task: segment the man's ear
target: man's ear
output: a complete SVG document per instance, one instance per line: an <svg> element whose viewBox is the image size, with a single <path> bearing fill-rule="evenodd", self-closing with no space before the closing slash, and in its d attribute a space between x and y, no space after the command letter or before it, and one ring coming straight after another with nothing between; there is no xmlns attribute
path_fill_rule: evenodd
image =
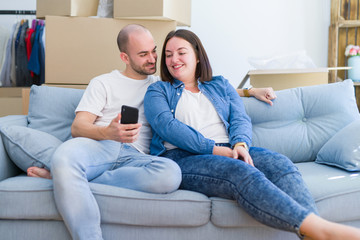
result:
<svg viewBox="0 0 360 240"><path fill-rule="evenodd" d="M126 64L130 63L129 62L129 58L128 55L124 52L120 52L120 57L122 61Z"/></svg>

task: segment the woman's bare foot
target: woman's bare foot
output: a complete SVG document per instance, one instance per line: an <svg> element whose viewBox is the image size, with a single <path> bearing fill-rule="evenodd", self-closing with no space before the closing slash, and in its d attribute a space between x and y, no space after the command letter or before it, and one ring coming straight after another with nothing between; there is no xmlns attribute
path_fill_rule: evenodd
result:
<svg viewBox="0 0 360 240"><path fill-rule="evenodd" d="M27 175L31 177L37 177L42 178L51 179L51 176L50 171L47 170L47 169L36 167L31 167L27 169Z"/></svg>
<svg viewBox="0 0 360 240"><path fill-rule="evenodd" d="M331 240L342 240L346 239L353 240L360 240L360 229L328 221L314 214L310 214L303 222L300 228L301 233L306 236L305 239L322 240L322 239Z"/></svg>

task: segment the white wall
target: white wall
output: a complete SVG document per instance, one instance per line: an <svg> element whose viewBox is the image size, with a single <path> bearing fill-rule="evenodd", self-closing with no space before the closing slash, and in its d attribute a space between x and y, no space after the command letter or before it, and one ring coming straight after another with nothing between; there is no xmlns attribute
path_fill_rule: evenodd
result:
<svg viewBox="0 0 360 240"><path fill-rule="evenodd" d="M328 28L330 24L330 0L215 0L192 0L192 25L190 29L200 37L208 53L215 74L225 75L236 88L251 67L248 62L248 57L265 58L286 54L296 51L305 50L307 54L314 62L317 67L327 67L328 39Z"/></svg>
<svg viewBox="0 0 360 240"><path fill-rule="evenodd" d="M327 67L328 29L330 22L330 0L204 0L192 0L192 25L190 29L200 37L207 51L215 73L223 75L236 87L251 67L248 62L249 57L262 58L281 55L300 50L305 50L318 67ZM0 0L0 10L36 10L36 0ZM26 16L14 16L0 15L0 26L10 27L15 20Z"/></svg>

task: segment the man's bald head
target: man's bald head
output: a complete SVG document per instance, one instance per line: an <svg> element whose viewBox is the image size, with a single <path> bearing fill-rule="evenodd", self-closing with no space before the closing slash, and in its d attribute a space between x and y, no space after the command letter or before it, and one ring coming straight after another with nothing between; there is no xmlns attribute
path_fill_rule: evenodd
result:
<svg viewBox="0 0 360 240"><path fill-rule="evenodd" d="M129 40L129 36L133 33L140 32L146 32L150 34L149 30L143 26L141 25L135 24L131 24L126 26L119 32L117 39L117 43L120 51L121 52L127 53L127 48Z"/></svg>

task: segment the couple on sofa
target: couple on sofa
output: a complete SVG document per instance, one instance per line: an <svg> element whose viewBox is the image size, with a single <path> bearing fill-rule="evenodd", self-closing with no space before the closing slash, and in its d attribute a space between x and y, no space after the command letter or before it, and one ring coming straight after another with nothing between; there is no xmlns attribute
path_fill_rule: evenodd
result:
<svg viewBox="0 0 360 240"><path fill-rule="evenodd" d="M72 127L73 138L59 146L52 158L51 175L53 179L55 201L58 209L73 239L102 239L99 208L88 184L89 181L153 193L168 193L179 188L200 192L206 195L233 199L255 219L269 226L293 232L302 237L313 239L360 239L360 230L327 221L318 216L315 204L297 169L287 157L265 149L250 147L252 127L240 97L244 95L243 91L236 92L227 80L220 76L213 77L211 67L206 53L198 37L188 30L178 30L169 33L165 40L161 57L161 81L152 75L156 70L156 48L151 33L144 27L137 25L128 25L119 32L118 41L121 59L127 64L124 72L114 71L94 78L89 84L76 110L76 115ZM140 109L139 124L119 124L121 116L118 112L122 105L129 105ZM268 101L276 97L270 89L252 89L251 93L261 100ZM30 176L51 178L47 170L34 167L27 170Z"/></svg>

